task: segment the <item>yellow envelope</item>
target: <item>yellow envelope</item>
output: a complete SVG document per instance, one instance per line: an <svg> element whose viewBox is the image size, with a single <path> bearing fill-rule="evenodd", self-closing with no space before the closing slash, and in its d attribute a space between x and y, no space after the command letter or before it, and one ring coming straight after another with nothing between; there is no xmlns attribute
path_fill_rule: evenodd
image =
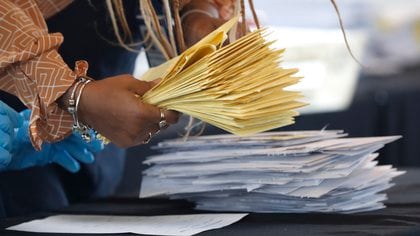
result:
<svg viewBox="0 0 420 236"><path fill-rule="evenodd" d="M303 97L299 92L285 91L284 88L298 82L300 78L294 76L298 69L284 69L279 65L285 49L274 49L271 42L266 40L266 30L257 30L225 46L223 44L227 37L227 32L237 23L237 17L228 22L177 57L158 67L152 69L142 77L142 80L149 80L157 78L162 78L160 83L143 95L143 101L162 108L174 110L187 114L235 134L246 135L264 131L294 123L294 117L298 115L295 109L307 105L297 100Z"/></svg>

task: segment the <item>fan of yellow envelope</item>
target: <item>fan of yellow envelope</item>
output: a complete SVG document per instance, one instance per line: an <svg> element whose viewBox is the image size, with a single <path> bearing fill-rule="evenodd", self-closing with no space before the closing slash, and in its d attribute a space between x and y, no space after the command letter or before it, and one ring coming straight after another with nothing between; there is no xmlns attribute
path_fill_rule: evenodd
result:
<svg viewBox="0 0 420 236"><path fill-rule="evenodd" d="M157 78L163 78L156 86L143 95L143 101L162 108L179 111L235 134L246 135L264 131L288 125L294 123L294 117L299 114L294 109L307 105L296 100L303 97L299 92L291 91L285 91L284 88L298 82L300 78L293 76L298 69L285 69L280 66L280 60L284 51L270 47L273 42L268 42L265 36L266 30L257 30L225 46L223 44L227 37L227 33L237 22L238 18L236 17L226 23L180 55L157 67L151 69L140 79L148 81Z"/></svg>

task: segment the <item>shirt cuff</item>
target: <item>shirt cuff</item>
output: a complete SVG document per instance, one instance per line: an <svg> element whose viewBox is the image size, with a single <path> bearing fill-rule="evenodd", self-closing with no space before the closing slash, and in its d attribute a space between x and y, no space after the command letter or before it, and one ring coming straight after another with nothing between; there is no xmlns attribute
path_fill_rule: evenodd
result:
<svg viewBox="0 0 420 236"><path fill-rule="evenodd" d="M22 94L17 94L21 99L24 98L24 102L32 111L30 122L30 136L33 146L39 151L43 141L52 142L60 141L71 133L73 121L70 113L61 109L56 102L72 85L75 81L76 75L64 62L56 50L51 50L26 62L21 63L19 67L23 75L16 82L17 92Z"/></svg>

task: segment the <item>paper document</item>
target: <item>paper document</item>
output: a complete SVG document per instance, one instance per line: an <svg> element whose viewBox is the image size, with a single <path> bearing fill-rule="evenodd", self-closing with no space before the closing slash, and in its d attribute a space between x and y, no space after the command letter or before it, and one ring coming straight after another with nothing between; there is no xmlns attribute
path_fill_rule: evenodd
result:
<svg viewBox="0 0 420 236"><path fill-rule="evenodd" d="M87 234L101 234L124 233L129 233L153 235L161 235L182 236L193 235L208 230L215 229L227 226L240 220L248 214L193 214L191 215L175 215L153 216L123 216L101 215L58 215L39 220L35 220L7 228L9 230L43 233L64 233Z"/></svg>
<svg viewBox="0 0 420 236"><path fill-rule="evenodd" d="M401 136L345 138L346 134L339 130L331 131L314 131L270 132L244 137L229 135L220 135L193 137L186 142L180 139L170 140L161 143L156 147L162 154L148 157L144 163L152 165L149 169L144 170L140 194L141 198L147 197L164 196L173 199L185 199L195 203L198 209L214 211L271 212L301 213L306 212L331 212L352 213L379 209L384 207L383 202L387 196L380 192L392 186L391 179L403 173L389 166L377 166L377 151L386 144L397 140Z"/></svg>
<svg viewBox="0 0 420 236"><path fill-rule="evenodd" d="M228 32L237 22L239 16L236 16L175 58L155 68L150 69L141 79L146 80L162 78L160 82L140 97L143 102L166 109L178 111L235 134L243 135L252 134L292 124L298 113L296 109L306 105L306 103L301 102L302 95L297 91L285 90L288 86L298 83L301 78L294 75L299 70L283 68L280 64L284 49L273 49L272 42L265 39L269 33L267 29L258 29L223 47L223 43L227 38Z"/></svg>

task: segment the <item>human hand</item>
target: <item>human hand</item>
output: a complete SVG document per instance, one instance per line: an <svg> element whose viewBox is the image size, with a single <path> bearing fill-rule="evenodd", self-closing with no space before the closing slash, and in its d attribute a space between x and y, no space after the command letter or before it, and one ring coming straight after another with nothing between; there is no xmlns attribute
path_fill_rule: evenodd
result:
<svg viewBox="0 0 420 236"><path fill-rule="evenodd" d="M184 34L184 39L187 47L190 47L231 19L234 17L235 1L229 0L216 0L212 2L208 1L200 1L192 1L187 5L183 11L184 17L182 22L182 26ZM237 39L245 35L250 32L248 27L245 23L245 31L243 22L237 22L237 25L235 38ZM230 39L225 41L225 45L229 43ZM198 8L199 12L195 12ZM206 11L206 15L202 13ZM194 14L187 14L192 13Z"/></svg>
<svg viewBox="0 0 420 236"><path fill-rule="evenodd" d="M142 143L149 138L149 133L154 134L160 129L158 124L161 119L160 110L159 108L142 102L139 98L156 84L153 82L146 82L137 80L130 75L119 75L87 84L81 96L80 103L78 110L78 116L80 121L92 127L101 134L120 147L127 147L136 145ZM164 110L165 118L168 124L172 124L176 123L179 117L179 112Z"/></svg>
<svg viewBox="0 0 420 236"><path fill-rule="evenodd" d="M14 110L10 108L14 112L9 112L9 120L15 120L10 123L18 125L9 125L8 131L9 138L3 140L10 140L8 145L1 145L5 147L1 153L7 152L7 154L10 158L6 165L3 165L1 169L18 170L35 166L43 166L52 163L57 163L66 169L71 172L77 172L80 168L79 162L86 163L90 163L94 161L94 153L101 151L103 149L103 145L101 141L94 139L89 143L85 143L78 134L73 134L62 141L55 143L44 143L41 151L36 151L31 144L29 137L29 123L30 111L26 110L18 114ZM0 110L0 114L3 116L4 112ZM10 127L12 127L13 132L10 132ZM2 128L6 126L1 125Z"/></svg>

